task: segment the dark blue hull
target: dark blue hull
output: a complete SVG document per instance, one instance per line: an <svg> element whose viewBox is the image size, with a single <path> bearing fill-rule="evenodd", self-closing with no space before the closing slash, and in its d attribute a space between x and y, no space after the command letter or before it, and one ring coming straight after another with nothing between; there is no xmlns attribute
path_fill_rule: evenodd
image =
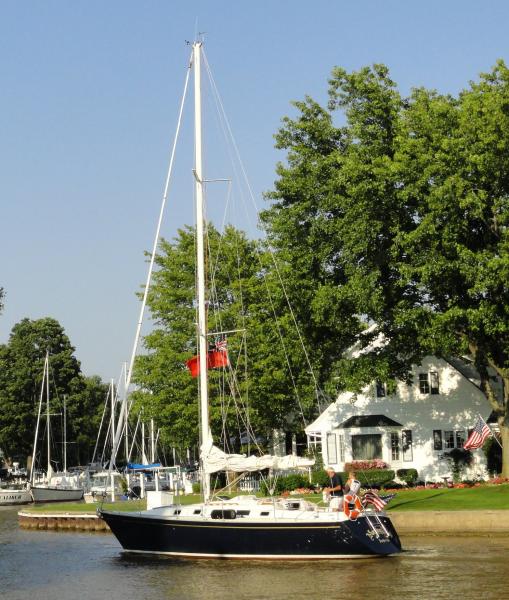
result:
<svg viewBox="0 0 509 600"><path fill-rule="evenodd" d="M379 517L386 530L374 529L364 517L356 521L287 523L276 522L256 523L243 520L207 520L199 521L182 518L155 518L145 516L141 513L125 513L101 511L100 516L105 520L124 549L131 552L162 554L175 556L200 558L299 559L331 559L382 556L401 553L401 543L389 517Z"/></svg>

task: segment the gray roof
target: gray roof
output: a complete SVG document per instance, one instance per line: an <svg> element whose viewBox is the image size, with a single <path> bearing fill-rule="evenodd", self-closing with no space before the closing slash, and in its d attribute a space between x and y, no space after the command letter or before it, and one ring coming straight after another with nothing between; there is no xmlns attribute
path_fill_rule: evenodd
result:
<svg viewBox="0 0 509 600"><path fill-rule="evenodd" d="M357 415L349 418L338 426L347 429L357 427L361 428L366 427L388 426L395 427L401 427L403 425L384 415Z"/></svg>

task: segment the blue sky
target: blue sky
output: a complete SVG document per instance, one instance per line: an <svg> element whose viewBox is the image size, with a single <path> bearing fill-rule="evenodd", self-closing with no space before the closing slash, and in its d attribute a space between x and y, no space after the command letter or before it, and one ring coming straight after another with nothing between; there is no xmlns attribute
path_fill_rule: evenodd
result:
<svg viewBox="0 0 509 600"><path fill-rule="evenodd" d="M124 0L37 0L0 2L0 282L7 294L0 322L0 343L6 342L13 325L23 318L55 317L65 328L86 375L99 374L106 380L118 377L122 362L129 359L139 310L136 293L146 278L145 250L151 249L189 52L185 42L193 39L196 31L205 31L206 51L259 206L263 206L262 193L273 187L275 162L285 158L273 148L273 137L284 115L293 114L290 102L308 95L325 102L328 76L335 64L351 70L376 62L386 63L403 94L420 85L455 94L501 58L509 61L509 3L500 0L354 1L298 0L216 1ZM182 158L183 177L173 186L162 234L170 239L178 226L191 222L192 211L186 199L190 169Z"/></svg>

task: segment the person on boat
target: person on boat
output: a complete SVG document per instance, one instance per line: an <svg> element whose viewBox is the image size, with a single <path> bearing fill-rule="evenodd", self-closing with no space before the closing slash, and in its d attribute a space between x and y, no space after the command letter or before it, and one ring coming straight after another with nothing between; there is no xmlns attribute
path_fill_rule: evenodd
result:
<svg viewBox="0 0 509 600"><path fill-rule="evenodd" d="M342 509L344 489L343 488L343 482L340 475L336 473L334 468L331 466L326 466L325 468L330 480L330 486L324 488L324 491L327 495L329 499L329 508L334 511L339 511Z"/></svg>
<svg viewBox="0 0 509 600"><path fill-rule="evenodd" d="M348 478L344 488L345 493L348 493L350 490L352 482L356 480L356 474L354 471L350 471L348 474Z"/></svg>

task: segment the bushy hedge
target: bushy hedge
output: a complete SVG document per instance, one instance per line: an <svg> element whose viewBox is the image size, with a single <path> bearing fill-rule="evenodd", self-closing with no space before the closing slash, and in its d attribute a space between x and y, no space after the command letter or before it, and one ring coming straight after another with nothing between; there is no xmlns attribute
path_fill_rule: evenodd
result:
<svg viewBox="0 0 509 600"><path fill-rule="evenodd" d="M382 469L372 469L366 470L356 471L356 477L360 482L362 487L382 487L385 483L393 480L395 475L394 470ZM326 471L314 471L312 474L312 483L317 486L322 487L328 487L330 484L330 479ZM340 475L344 483L346 483L348 479L348 472L339 472L338 475Z"/></svg>
<svg viewBox="0 0 509 600"><path fill-rule="evenodd" d="M318 470L312 472L312 485L315 486L321 487L321 488L330 486L330 478L325 470ZM345 472L341 472L337 474L339 474L345 484L348 476Z"/></svg>
<svg viewBox="0 0 509 600"><path fill-rule="evenodd" d="M409 485L414 485L418 478L418 470L411 468L406 469L398 469L396 472L398 478L404 481Z"/></svg>
<svg viewBox="0 0 509 600"><path fill-rule="evenodd" d="M274 487L274 494L280 494L286 491L292 491L299 488L307 488L310 486L308 476L304 474L292 474L285 476L279 476L274 480L269 482L265 480L261 481L260 490L265 496L269 495L268 484Z"/></svg>
<svg viewBox="0 0 509 600"><path fill-rule="evenodd" d="M384 486L388 482L392 481L395 476L394 470L382 469L370 469L372 470L360 471L356 471L356 477L360 482L362 487L370 487L379 488Z"/></svg>

